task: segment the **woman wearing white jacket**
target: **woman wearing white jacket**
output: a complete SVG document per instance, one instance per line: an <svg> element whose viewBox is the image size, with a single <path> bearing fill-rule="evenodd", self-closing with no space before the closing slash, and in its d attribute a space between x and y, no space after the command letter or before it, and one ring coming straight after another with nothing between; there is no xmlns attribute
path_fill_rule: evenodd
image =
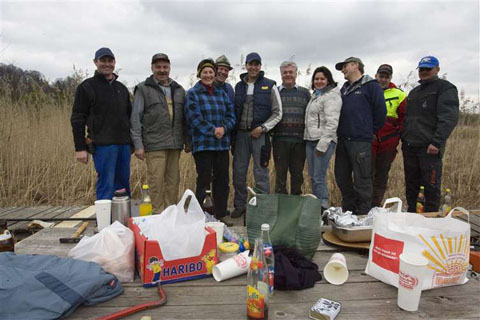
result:
<svg viewBox="0 0 480 320"><path fill-rule="evenodd" d="M326 175L331 157L335 150L337 139L337 129L342 103L340 91L333 79L332 74L327 67L322 66L315 69L312 78L312 88L314 91L306 109L304 138L306 141L306 152L310 178L312 179L312 189L314 195L322 201L322 208L328 208L329 204L328 197L329 199L326 181Z"/></svg>

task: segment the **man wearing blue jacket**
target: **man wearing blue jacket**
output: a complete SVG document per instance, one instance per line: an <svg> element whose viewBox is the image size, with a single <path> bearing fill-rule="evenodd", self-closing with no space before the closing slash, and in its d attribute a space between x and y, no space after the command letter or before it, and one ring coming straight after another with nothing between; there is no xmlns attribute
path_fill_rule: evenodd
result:
<svg viewBox="0 0 480 320"><path fill-rule="evenodd" d="M337 63L335 67L344 74L344 78L347 80L341 89L342 99L342 107L337 131L338 139L335 162L335 178L342 195L342 209L351 211L355 214L363 215L368 213L371 207L372 193L373 192L371 163L372 151L372 141L386 120L386 106L382 88L376 80L369 76L364 74L364 65L360 59L355 57L349 57L345 61Z"/></svg>

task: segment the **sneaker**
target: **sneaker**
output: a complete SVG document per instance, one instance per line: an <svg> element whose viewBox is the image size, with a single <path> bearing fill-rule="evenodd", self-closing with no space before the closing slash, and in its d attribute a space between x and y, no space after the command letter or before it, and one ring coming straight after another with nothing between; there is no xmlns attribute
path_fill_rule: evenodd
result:
<svg viewBox="0 0 480 320"><path fill-rule="evenodd" d="M245 215L246 209L244 208L242 209L236 208L235 209L232 213L231 211L230 217L233 218L238 218L242 216L244 213Z"/></svg>

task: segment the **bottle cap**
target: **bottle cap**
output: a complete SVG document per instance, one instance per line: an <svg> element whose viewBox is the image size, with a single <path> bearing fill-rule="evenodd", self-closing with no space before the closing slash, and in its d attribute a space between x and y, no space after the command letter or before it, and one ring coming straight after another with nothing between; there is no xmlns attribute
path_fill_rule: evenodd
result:
<svg viewBox="0 0 480 320"><path fill-rule="evenodd" d="M446 192L450 192L452 191L448 188L447 187Z"/></svg>
<svg viewBox="0 0 480 320"><path fill-rule="evenodd" d="M420 186L420 189L423 190L424 190L424 186Z"/></svg>
<svg viewBox="0 0 480 320"><path fill-rule="evenodd" d="M149 188L148 184L144 184L143 186L142 184L142 189L149 189Z"/></svg>
<svg viewBox="0 0 480 320"><path fill-rule="evenodd" d="M228 253L233 253L238 251L239 250L239 246L237 243L229 242L224 242L219 245L219 249L221 252Z"/></svg>
<svg viewBox="0 0 480 320"><path fill-rule="evenodd" d="M267 223L261 225L261 230L264 231L269 231L270 229L270 228L269 224L265 224Z"/></svg>

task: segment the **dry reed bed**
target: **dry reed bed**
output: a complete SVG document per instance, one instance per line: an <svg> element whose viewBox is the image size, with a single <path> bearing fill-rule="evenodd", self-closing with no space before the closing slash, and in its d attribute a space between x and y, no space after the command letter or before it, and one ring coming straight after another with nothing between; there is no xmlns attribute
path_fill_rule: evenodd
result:
<svg viewBox="0 0 480 320"><path fill-rule="evenodd" d="M57 205L91 204L94 200L95 174L91 158L88 165L77 163L74 158L73 140L69 121L71 109L69 105L51 105L44 103L32 105L13 104L0 96L0 151L0 207L12 206ZM480 207L480 117L476 117L474 122L467 125L460 123L448 141L444 162L443 186L452 189L455 203L471 209ZM404 199L404 180L402 156L400 151L392 167L386 196L398 196ZM196 176L195 165L191 154L182 154L180 167L181 174L180 193L187 188L194 190ZM131 184L134 197L139 197L141 184L146 182L145 163L132 156L131 175ZM341 199L339 191L334 181L332 159L327 178L332 204L338 205ZM306 168L304 172L305 179L304 192L308 194L311 190L311 185ZM274 186L274 166L272 161L270 165L272 191ZM248 184L253 185L253 175L250 168ZM233 187L231 186L230 206L233 202Z"/></svg>

